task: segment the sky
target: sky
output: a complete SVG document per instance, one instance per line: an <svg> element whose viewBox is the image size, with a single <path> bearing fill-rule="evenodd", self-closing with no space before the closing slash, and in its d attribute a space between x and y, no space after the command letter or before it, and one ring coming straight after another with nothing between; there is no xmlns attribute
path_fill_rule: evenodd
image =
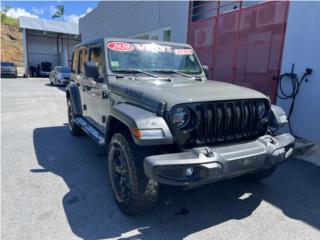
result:
<svg viewBox="0 0 320 240"><path fill-rule="evenodd" d="M26 16L46 19L50 19L55 11L55 7L60 4L64 4L65 14L63 19L54 19L57 21L67 21L75 23L78 23L78 19L88 13L97 6L99 1L1 1L1 9L3 9L6 5L11 7L10 8L6 15L14 18L17 18L21 16Z"/></svg>

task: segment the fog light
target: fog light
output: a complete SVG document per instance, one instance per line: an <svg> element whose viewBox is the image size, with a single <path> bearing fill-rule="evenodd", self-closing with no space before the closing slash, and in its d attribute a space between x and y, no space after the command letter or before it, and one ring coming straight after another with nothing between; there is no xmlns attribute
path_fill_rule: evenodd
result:
<svg viewBox="0 0 320 240"><path fill-rule="evenodd" d="M192 176L194 171L193 167L188 167L185 171L185 175L188 177Z"/></svg>

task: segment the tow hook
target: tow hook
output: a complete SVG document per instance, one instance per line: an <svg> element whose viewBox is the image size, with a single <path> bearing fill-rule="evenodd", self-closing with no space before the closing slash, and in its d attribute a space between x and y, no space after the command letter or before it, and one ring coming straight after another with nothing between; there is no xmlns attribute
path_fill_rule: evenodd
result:
<svg viewBox="0 0 320 240"><path fill-rule="evenodd" d="M205 147L201 148L193 149L193 150L197 155L201 155L208 158L213 158L215 156L215 152L209 147Z"/></svg>
<svg viewBox="0 0 320 240"><path fill-rule="evenodd" d="M215 154L212 150L211 148L206 148L204 149L200 152L206 156L207 157L211 157L209 158L214 157L214 153Z"/></svg>

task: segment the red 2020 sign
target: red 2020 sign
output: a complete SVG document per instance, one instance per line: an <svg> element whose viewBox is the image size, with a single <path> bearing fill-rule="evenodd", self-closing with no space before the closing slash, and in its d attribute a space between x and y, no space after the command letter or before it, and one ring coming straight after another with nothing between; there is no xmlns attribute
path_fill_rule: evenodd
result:
<svg viewBox="0 0 320 240"><path fill-rule="evenodd" d="M109 42L107 45L108 48L116 51L131 51L135 49L135 48L132 44L124 42Z"/></svg>

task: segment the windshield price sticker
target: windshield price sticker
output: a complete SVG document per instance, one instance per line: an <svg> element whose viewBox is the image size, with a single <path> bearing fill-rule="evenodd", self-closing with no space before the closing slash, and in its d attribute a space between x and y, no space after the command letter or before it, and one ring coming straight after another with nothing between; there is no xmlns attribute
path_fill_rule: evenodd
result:
<svg viewBox="0 0 320 240"><path fill-rule="evenodd" d="M119 62L117 61L111 61L111 66L114 67L119 67Z"/></svg>
<svg viewBox="0 0 320 240"><path fill-rule="evenodd" d="M134 44L136 50L143 51L148 51L157 53L158 52L166 52L170 53L173 52L172 47L170 46L165 45L151 44L141 44L135 43L137 44Z"/></svg>
<svg viewBox="0 0 320 240"><path fill-rule="evenodd" d="M174 54L177 55L193 55L193 50L191 49L174 49Z"/></svg>
<svg viewBox="0 0 320 240"><path fill-rule="evenodd" d="M109 42L107 45L108 48L116 51L122 51L124 52L133 51L135 48L132 44L124 42Z"/></svg>

